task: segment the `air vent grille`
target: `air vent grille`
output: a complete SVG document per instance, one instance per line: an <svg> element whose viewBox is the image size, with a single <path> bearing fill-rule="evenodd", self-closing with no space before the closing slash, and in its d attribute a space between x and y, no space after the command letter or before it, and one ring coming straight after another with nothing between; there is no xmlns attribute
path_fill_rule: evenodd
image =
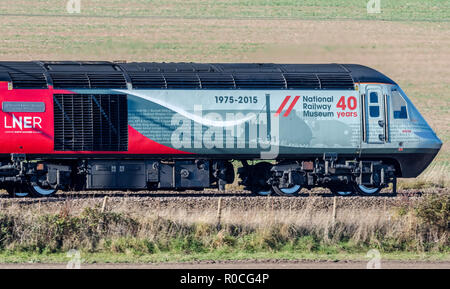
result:
<svg viewBox="0 0 450 289"><path fill-rule="evenodd" d="M284 74L287 84L287 88L294 89L320 89L320 82L318 78L315 74Z"/></svg>
<svg viewBox="0 0 450 289"><path fill-rule="evenodd" d="M119 89L122 88L126 88L126 81L122 73L99 74L89 73L88 75L91 87L92 88L115 88Z"/></svg>
<svg viewBox="0 0 450 289"><path fill-rule="evenodd" d="M129 74L133 88L136 89L157 89L166 88L166 82L164 77L160 74L143 73L139 72L130 72L127 74Z"/></svg>
<svg viewBox="0 0 450 289"><path fill-rule="evenodd" d="M346 73L342 73L338 74L334 74L317 74L321 84L321 88L324 89L354 89L354 84L353 80L350 75Z"/></svg>
<svg viewBox="0 0 450 289"><path fill-rule="evenodd" d="M259 73L261 74L237 74L233 75L237 88L244 89L281 89L286 88L286 83L284 78L282 74Z"/></svg>
<svg viewBox="0 0 450 289"><path fill-rule="evenodd" d="M49 73L53 81L54 88L86 88L101 89L105 88L125 89L127 88L126 81L122 73Z"/></svg>
<svg viewBox="0 0 450 289"><path fill-rule="evenodd" d="M199 74L198 76L201 82L201 85L203 89L234 89L235 87L234 78L230 75L232 74L205 73L206 74Z"/></svg>
<svg viewBox="0 0 450 289"><path fill-rule="evenodd" d="M89 80L86 74L84 73L51 73L50 75L53 81L54 88L90 88L90 85Z"/></svg>
<svg viewBox="0 0 450 289"><path fill-rule="evenodd" d="M54 147L55 151L126 151L128 147L128 130L127 107L127 99L126 95L110 95L66 94L54 94Z"/></svg>
<svg viewBox="0 0 450 289"><path fill-rule="evenodd" d="M174 73L172 74L165 74L164 76L166 80L168 89L175 89L179 88L188 89L197 88L201 88L199 79L196 74L188 74Z"/></svg>
<svg viewBox="0 0 450 289"><path fill-rule="evenodd" d="M16 89L38 89L47 88L47 82L45 77L43 73L26 73L14 72L10 72L9 74L13 83L13 87Z"/></svg>

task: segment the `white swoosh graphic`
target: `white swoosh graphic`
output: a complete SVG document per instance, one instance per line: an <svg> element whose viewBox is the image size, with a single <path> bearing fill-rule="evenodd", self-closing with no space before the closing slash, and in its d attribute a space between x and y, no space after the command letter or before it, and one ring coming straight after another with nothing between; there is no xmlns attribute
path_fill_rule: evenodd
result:
<svg viewBox="0 0 450 289"><path fill-rule="evenodd" d="M220 127L224 127L237 126L257 116L254 114L245 117L245 118L237 120L221 121L213 120L206 118L204 118L198 115L191 113L171 104L156 98L154 98L143 93L135 92L130 92L130 90L114 90L126 94L130 94L156 103L169 109L176 112L181 115L203 125L210 126Z"/></svg>

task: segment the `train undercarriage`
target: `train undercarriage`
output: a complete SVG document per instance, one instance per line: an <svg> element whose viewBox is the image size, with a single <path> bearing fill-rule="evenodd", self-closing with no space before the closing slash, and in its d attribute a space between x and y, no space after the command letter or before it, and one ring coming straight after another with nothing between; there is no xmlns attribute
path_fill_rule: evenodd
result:
<svg viewBox="0 0 450 289"><path fill-rule="evenodd" d="M226 186L235 182L235 169L231 160L183 159L170 160L108 159L62 160L27 159L24 154L11 154L11 160L2 162L0 166L0 187L15 197L42 197L54 195L58 190L69 191L96 190L201 190L207 188L216 188L224 191ZM336 154L324 154L322 158L306 160L280 160L276 162L240 160L242 166L236 170L240 180L239 184L256 195L265 196L273 194L284 196L298 196L302 189L310 189L316 187L322 187L330 189L332 193L342 196L357 194L369 196L377 195L382 188L388 187L392 182L394 194L396 193L396 165L378 160L340 160Z"/></svg>

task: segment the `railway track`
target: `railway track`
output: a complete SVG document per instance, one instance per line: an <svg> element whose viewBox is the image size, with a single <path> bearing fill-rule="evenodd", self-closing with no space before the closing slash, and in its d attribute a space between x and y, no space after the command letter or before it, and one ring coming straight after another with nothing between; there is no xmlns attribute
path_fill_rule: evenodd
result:
<svg viewBox="0 0 450 289"><path fill-rule="evenodd" d="M213 190L195 191L191 190L181 191L129 191L125 192L121 191L88 191L66 192L59 192L50 197L43 197L39 198L29 197L12 197L5 192L0 192L0 200L8 199L20 201L41 201L94 198L102 198L106 197L123 198L179 198L183 197L188 198L203 198L236 197L257 198L262 199L270 197L271 198L285 198L289 199L313 197L320 197L327 198L336 196L326 189L317 189L305 192L296 197L283 197L273 194L270 196L261 196L253 194L249 191L243 190L229 190L225 191ZM401 190L396 193L398 194L393 194L387 190L383 191L375 196L368 198L379 197L385 197L389 198L402 197L419 197L426 193L433 192L429 190ZM354 196L337 196L340 198L364 198L367 196L352 195ZM446 191L446 189L438 189L437 192Z"/></svg>
<svg viewBox="0 0 450 289"><path fill-rule="evenodd" d="M106 197L109 208L119 207L125 204L131 208L163 209L212 209L217 207L219 198L224 207L234 209L282 209L297 210L308 206L312 206L319 209L325 209L333 206L334 199L332 194L326 189L307 191L298 197L262 196L256 196L244 190L221 192L217 190L195 191L149 191L127 192L101 191L88 191L68 193L64 192L59 192L52 197L44 198L12 198L5 192L0 194L0 209L12 206L63 206L68 202L73 205L82 207L89 206L101 206ZM422 195L429 193L450 193L448 188L442 189L406 190L400 190L396 196L383 192L378 196L356 196L336 197L338 206L351 208L370 207L387 207L405 203L411 204L420 199Z"/></svg>

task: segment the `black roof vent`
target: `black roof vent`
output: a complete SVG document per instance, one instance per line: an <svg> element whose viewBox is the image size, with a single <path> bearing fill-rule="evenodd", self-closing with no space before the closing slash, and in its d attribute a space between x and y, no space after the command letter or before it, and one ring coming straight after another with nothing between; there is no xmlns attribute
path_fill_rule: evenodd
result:
<svg viewBox="0 0 450 289"><path fill-rule="evenodd" d="M125 79L122 73L87 73L88 76L91 88L108 88L123 89L127 88L126 80Z"/></svg>
<svg viewBox="0 0 450 289"><path fill-rule="evenodd" d="M15 62L9 61L7 62L0 62L0 71L15 72L29 73L34 72L44 72L44 69L39 65L33 62Z"/></svg>
<svg viewBox="0 0 450 289"><path fill-rule="evenodd" d="M40 89L47 88L47 82L45 77L43 73L28 73L14 72L10 72L9 74L13 83L13 88L18 89Z"/></svg>
<svg viewBox="0 0 450 289"><path fill-rule="evenodd" d="M166 88L166 83L165 79L162 74L149 73L141 72L129 72L128 74L131 80L132 85L134 89L157 89Z"/></svg>
<svg viewBox="0 0 450 289"><path fill-rule="evenodd" d="M318 77L320 81L322 90L323 89L354 89L354 83L352 77L347 73L336 73L334 74L317 74Z"/></svg>
<svg viewBox="0 0 450 289"><path fill-rule="evenodd" d="M339 64L280 64L280 66L284 72L291 73L344 73L349 71L346 68Z"/></svg>
<svg viewBox="0 0 450 289"><path fill-rule="evenodd" d="M278 73L261 73L257 74L233 74L236 85L236 88L245 89L279 89L286 88L286 83L284 78L282 74Z"/></svg>
<svg viewBox="0 0 450 289"><path fill-rule="evenodd" d="M6 72L9 74L10 78L13 83L13 87L19 89L26 89L24 88L34 89L47 88L47 82L44 74L44 70L39 64L32 62L17 62L9 61L7 62L0 62L0 72Z"/></svg>
<svg viewBox="0 0 450 289"><path fill-rule="evenodd" d="M56 88L95 88L102 89L127 88L127 82L131 82L134 88L140 89L151 88L221 89L230 88L254 89L354 89L354 83L373 82L395 84L395 82L378 71L365 66L354 64L287 64L253 63L141 63L137 62L127 63L118 63L95 61L88 62L84 61L24 62L0 61L0 80L12 82L14 88L47 88L47 84L52 85Z"/></svg>
<svg viewBox="0 0 450 289"><path fill-rule="evenodd" d="M108 64L84 63L68 62L64 62L58 63L46 63L45 66L46 69L51 72L111 72L118 71L114 65Z"/></svg>
<svg viewBox="0 0 450 289"><path fill-rule="evenodd" d="M235 87L234 79L230 74L214 73L206 73L204 74L198 74L199 80L200 78L202 88L205 89L234 89Z"/></svg>
<svg viewBox="0 0 450 289"><path fill-rule="evenodd" d="M190 73L199 72L215 72L216 70L213 66L209 64L197 63L157 63L151 62L153 63L122 63L117 65L124 70L130 72L152 72L156 73L159 72L165 73L164 72L168 73L175 72L187 73L192 72Z"/></svg>
<svg viewBox="0 0 450 289"><path fill-rule="evenodd" d="M50 75L53 81L54 88L64 89L69 88L90 88L90 85L89 80L86 74L84 73L50 73Z"/></svg>
<svg viewBox="0 0 450 289"><path fill-rule="evenodd" d="M87 88L85 89L94 88L108 88L123 89L127 88L126 81L122 73L50 73L51 78L52 77L54 88Z"/></svg>
<svg viewBox="0 0 450 289"><path fill-rule="evenodd" d="M228 72L249 73L268 73L281 72L280 66L276 64L266 63L228 63L224 64L214 64L224 72Z"/></svg>
<svg viewBox="0 0 450 289"><path fill-rule="evenodd" d="M201 88L199 79L196 74L186 74L178 73L176 74L165 74L164 76L166 80L167 86L168 89L175 88L191 89L194 88Z"/></svg>
<svg viewBox="0 0 450 289"><path fill-rule="evenodd" d="M287 84L287 88L294 89L320 89L320 83L318 77L314 74L308 74L304 73L300 74L290 73L286 73L288 74L284 74Z"/></svg>

